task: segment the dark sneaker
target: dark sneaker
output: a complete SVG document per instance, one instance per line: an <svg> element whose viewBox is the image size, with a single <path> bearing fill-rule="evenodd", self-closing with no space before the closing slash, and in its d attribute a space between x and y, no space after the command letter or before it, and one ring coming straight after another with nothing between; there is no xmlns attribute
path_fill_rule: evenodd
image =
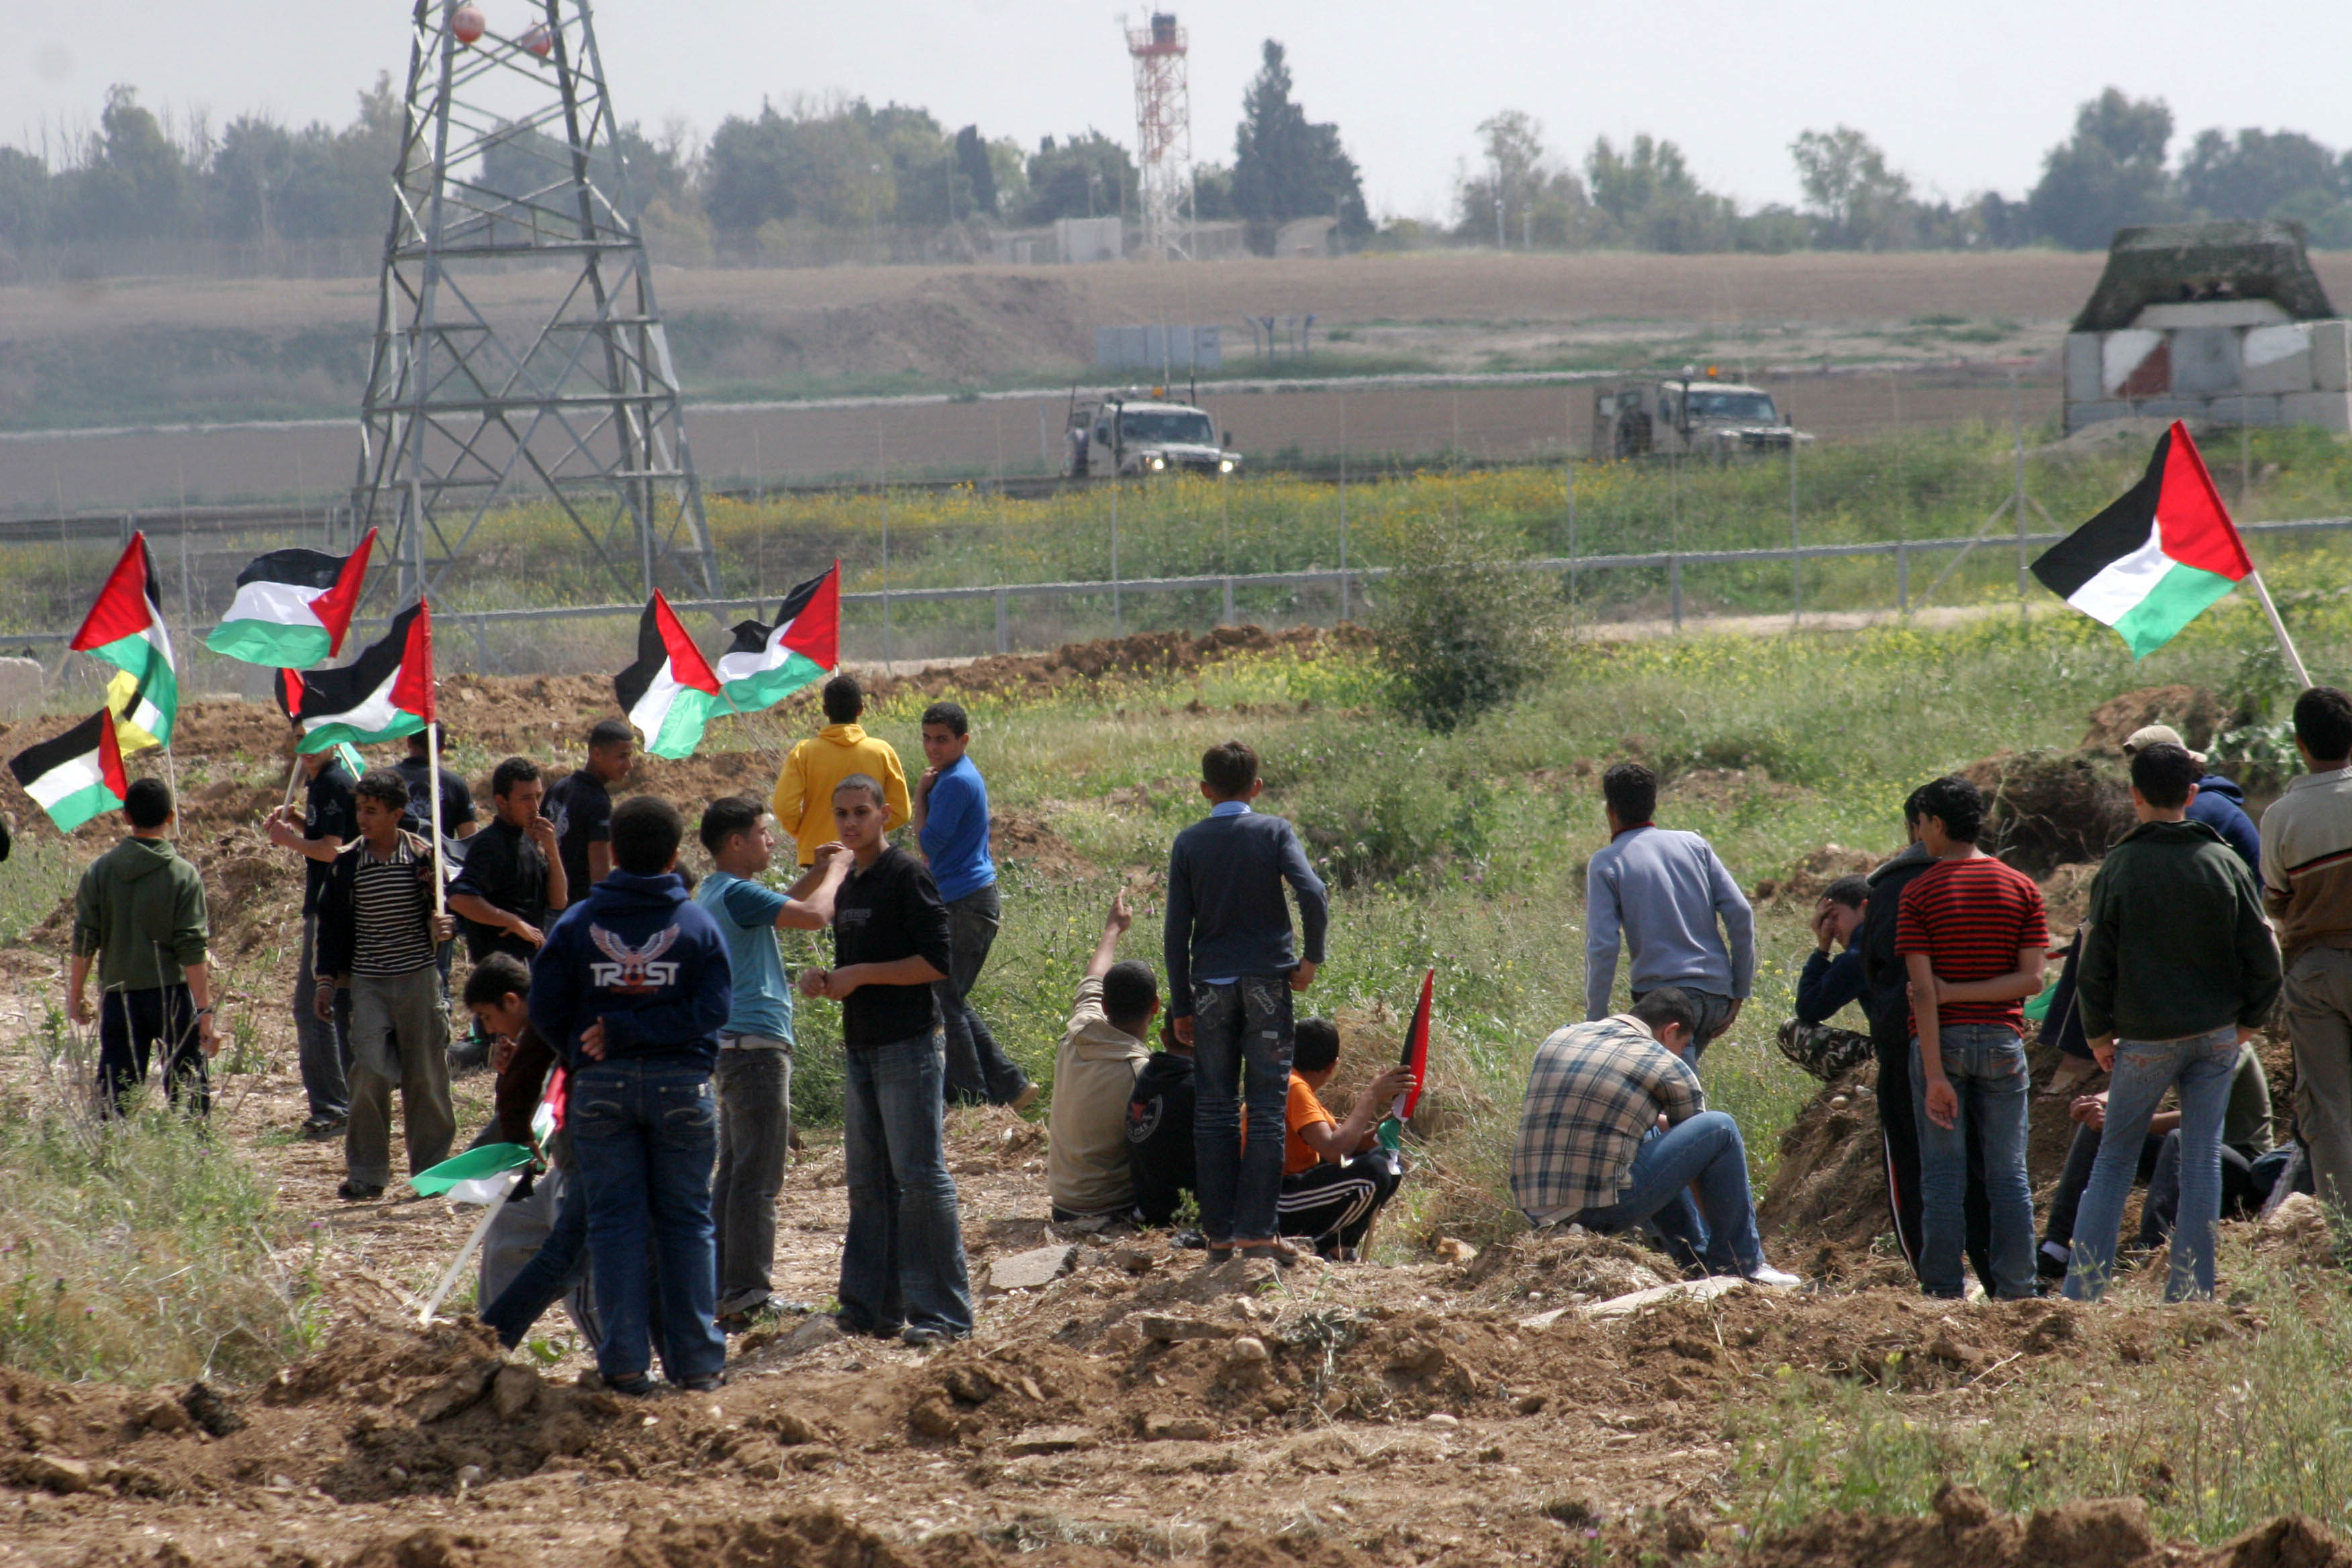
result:
<svg viewBox="0 0 2352 1568"><path fill-rule="evenodd" d="M607 1392L627 1398L648 1398L660 1392L660 1386L648 1373L639 1373L617 1378L605 1378L604 1386Z"/></svg>
<svg viewBox="0 0 2352 1568"><path fill-rule="evenodd" d="M694 1393L715 1393L724 1385L725 1378L723 1373L689 1378L674 1385L684 1392Z"/></svg>
<svg viewBox="0 0 2352 1568"><path fill-rule="evenodd" d="M381 1197L385 1188L380 1184L370 1184L346 1178L339 1184L337 1194L341 1199L350 1202L360 1202L370 1201Z"/></svg>
<svg viewBox="0 0 2352 1568"><path fill-rule="evenodd" d="M303 1122L300 1129L300 1137L304 1142L329 1142L342 1136L346 1127L346 1118L327 1116L311 1116Z"/></svg>
<svg viewBox="0 0 2352 1568"><path fill-rule="evenodd" d="M912 1348L925 1348L950 1343L968 1336L958 1334L943 1329L919 1325L908 1325L901 1331L898 1337L903 1343Z"/></svg>

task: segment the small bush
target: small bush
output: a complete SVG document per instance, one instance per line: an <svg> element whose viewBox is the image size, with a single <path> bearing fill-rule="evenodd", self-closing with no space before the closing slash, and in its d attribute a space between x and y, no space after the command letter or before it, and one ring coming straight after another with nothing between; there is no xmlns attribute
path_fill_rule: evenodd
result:
<svg viewBox="0 0 2352 1568"><path fill-rule="evenodd" d="M1516 698L1552 670L1558 659L1560 598L1557 584L1547 575L1511 569L1460 545L1445 545L1390 576L1374 625L1376 651L1389 680L1389 700L1398 711L1436 732L1447 733Z"/></svg>

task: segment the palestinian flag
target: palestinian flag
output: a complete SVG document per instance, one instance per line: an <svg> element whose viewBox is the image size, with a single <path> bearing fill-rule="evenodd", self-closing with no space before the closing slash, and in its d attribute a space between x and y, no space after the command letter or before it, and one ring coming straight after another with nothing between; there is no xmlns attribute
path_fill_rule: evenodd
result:
<svg viewBox="0 0 2352 1568"><path fill-rule="evenodd" d="M645 738L646 751L656 756L678 760L692 755L702 737L709 715L722 705L720 680L675 615L664 595L656 589L642 614L637 660L614 678L614 691L630 721Z"/></svg>
<svg viewBox="0 0 2352 1568"><path fill-rule="evenodd" d="M1401 1065L1412 1068L1415 1082L1395 1098L1390 1113L1401 1121L1411 1119L1425 1084L1433 992L1434 969L1427 971L1401 1057Z"/></svg>
<svg viewBox="0 0 2352 1568"><path fill-rule="evenodd" d="M2254 569L2186 426L2177 421L2158 443L2145 476L2131 489L2032 563L2034 575L2068 603L2116 631L2140 658L2164 645Z"/></svg>
<svg viewBox="0 0 2352 1568"><path fill-rule="evenodd" d="M736 712L760 712L833 670L839 664L839 562L828 571L793 588L780 606L778 622L772 626L749 619L734 626L731 642L716 663L725 698Z"/></svg>
<svg viewBox="0 0 2352 1568"><path fill-rule="evenodd" d="M305 669L340 654L361 592L377 532L372 529L351 555L341 557L299 547L274 551L249 563L236 577L236 595L229 610L205 641L208 650L230 658L278 668Z"/></svg>
<svg viewBox="0 0 2352 1568"><path fill-rule="evenodd" d="M108 685L108 705L121 724L120 744L129 752L170 743L178 700L174 662L161 609L160 584L143 532L134 533L69 647L115 666L121 672Z"/></svg>
<svg viewBox="0 0 2352 1568"><path fill-rule="evenodd" d="M43 806L60 831L68 833L94 817L122 806L129 784L113 713L104 709L58 737L28 748L9 760L9 767L26 792Z"/></svg>
<svg viewBox="0 0 2352 1568"><path fill-rule="evenodd" d="M304 733L296 749L305 754L327 751L340 744L365 745L417 732L436 717L429 607L422 599L396 616L384 638L362 651L350 665L305 674L280 668L275 681L280 707Z"/></svg>

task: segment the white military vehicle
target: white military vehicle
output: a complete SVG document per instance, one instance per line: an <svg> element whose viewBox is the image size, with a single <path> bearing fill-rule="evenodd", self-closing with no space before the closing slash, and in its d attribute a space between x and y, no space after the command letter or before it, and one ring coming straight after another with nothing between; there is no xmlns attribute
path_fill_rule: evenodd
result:
<svg viewBox="0 0 2352 1568"><path fill-rule="evenodd" d="M1712 368L1703 375L1687 366L1682 375L1650 384L1603 387L1596 392L1591 454L1600 458L1633 458L1656 453L1698 454L1724 458L1745 452L1779 451L1814 440L1811 434L1798 431L1762 388L1717 379Z"/></svg>
<svg viewBox="0 0 2352 1568"><path fill-rule="evenodd" d="M1070 477L1147 476L1181 471L1212 477L1234 472L1242 455L1229 448L1230 434L1221 436L1210 414L1192 405L1171 399L1163 388L1132 388L1107 394L1094 405L1073 402L1068 430Z"/></svg>

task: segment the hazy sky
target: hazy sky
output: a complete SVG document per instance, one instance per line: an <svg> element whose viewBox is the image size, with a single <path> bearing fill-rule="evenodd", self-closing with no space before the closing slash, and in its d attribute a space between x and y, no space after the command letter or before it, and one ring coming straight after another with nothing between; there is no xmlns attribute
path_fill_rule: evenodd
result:
<svg viewBox="0 0 2352 1568"><path fill-rule="evenodd" d="M1680 142L1700 178L1748 204L1797 199L1786 145L1801 130L1846 122L1865 130L1924 192L1956 196L1987 186L2020 195L2083 100L2109 83L2170 101L2180 143L2206 125L2303 129L2335 146L2352 144L2352 97L2342 87L2352 7L2322 0L2282 0L2250 15L2210 3L1985 0L1930 5L1916 0L1685 0L1678 4L1457 0L1443 3L1184 0L1178 14L1191 33L1195 156L1229 161L1241 93L1268 35L1289 46L1298 98L1314 118L1339 122L1375 213L1442 214L1460 161L1475 155L1476 122L1503 107L1538 116L1555 152L1580 154L1594 137L1648 131ZM970 122L1024 140L1094 126L1132 142L1132 92L1115 6L1066 0L792 5L768 0L605 0L597 18L620 112L650 127L682 115L706 134L727 113L755 111L762 98L838 92L926 106L950 129ZM42 123L89 126L110 82L131 82L151 107L209 106L215 122L258 107L289 121L349 120L354 89L405 60L407 1L0 0L0 138L37 147ZM520 0L481 0L503 31L524 11Z"/></svg>

